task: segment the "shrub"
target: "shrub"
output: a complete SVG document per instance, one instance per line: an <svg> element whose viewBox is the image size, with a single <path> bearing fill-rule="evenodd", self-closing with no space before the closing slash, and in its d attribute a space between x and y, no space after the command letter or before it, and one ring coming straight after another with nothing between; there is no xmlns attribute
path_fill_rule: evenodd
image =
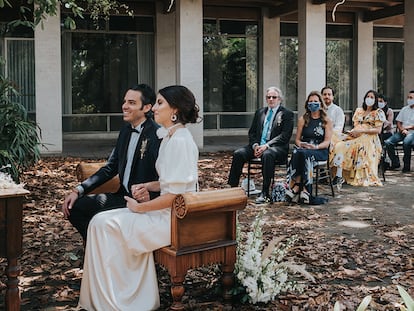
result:
<svg viewBox="0 0 414 311"><path fill-rule="evenodd" d="M35 122L28 119L27 112L24 106L14 101L10 98L16 98L18 93L9 80L0 74L0 167L5 167L4 170L12 177L15 182L19 182L19 177L23 170L28 168L40 159L40 130Z"/></svg>

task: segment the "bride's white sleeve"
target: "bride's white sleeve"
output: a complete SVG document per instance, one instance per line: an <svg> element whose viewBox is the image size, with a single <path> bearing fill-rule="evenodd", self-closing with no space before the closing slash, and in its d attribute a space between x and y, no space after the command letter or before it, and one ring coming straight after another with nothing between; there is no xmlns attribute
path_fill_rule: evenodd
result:
<svg viewBox="0 0 414 311"><path fill-rule="evenodd" d="M196 190L195 188L198 181L198 174L197 170L198 160L198 150L193 141L190 141L184 137L174 137L174 144L169 144L168 148L165 149L167 163L164 163L162 170L160 173L160 181L164 186L166 192L178 194Z"/></svg>

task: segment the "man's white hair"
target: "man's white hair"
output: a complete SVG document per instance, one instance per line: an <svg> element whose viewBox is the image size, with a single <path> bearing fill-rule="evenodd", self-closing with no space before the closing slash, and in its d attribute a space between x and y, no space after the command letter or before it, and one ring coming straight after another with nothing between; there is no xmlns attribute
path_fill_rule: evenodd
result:
<svg viewBox="0 0 414 311"><path fill-rule="evenodd" d="M281 90L278 87L272 86L270 87L266 90L266 94L270 92L268 91L273 91L277 92L282 102L284 98L283 99L283 94Z"/></svg>

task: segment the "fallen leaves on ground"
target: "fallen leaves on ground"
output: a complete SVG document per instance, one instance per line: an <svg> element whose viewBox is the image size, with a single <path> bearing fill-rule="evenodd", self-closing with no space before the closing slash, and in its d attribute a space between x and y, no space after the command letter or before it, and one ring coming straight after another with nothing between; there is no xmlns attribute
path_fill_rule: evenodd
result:
<svg viewBox="0 0 414 311"><path fill-rule="evenodd" d="M267 242L276 236L297 234L299 240L288 256L288 260L305 266L315 279L314 283L307 282L303 293L285 292L269 304L243 305L235 301L233 305L235 310L331 310L336 301L341 301L342 310L354 310L366 295L373 295L371 306L374 310L396 310L396 303L401 303L396 284L402 285L414 297L413 241L414 221L411 203L407 202L408 215L412 217L411 221L388 221L381 218L382 212L377 208L394 208L379 202L375 207L375 193L358 197L354 195L357 190L345 188L342 194L325 206L313 207L279 203L257 206L250 199L245 210L239 213L239 222L246 231L261 207L266 209L266 224L263 230ZM49 158L45 157L34 168L23 175L22 180L31 194L27 196L24 211L24 222L23 253L20 259L21 267L20 285L22 310L76 310L82 274L83 248L81 237L67 220L63 219L60 208L64 198L77 183L75 176L75 168L78 163L88 159L68 158ZM218 264L188 271L185 283L186 290L183 299L188 310L223 310L220 282L220 270ZM201 155L199 163L200 186L202 190L223 188L226 183L231 160L231 153L211 153ZM347 206L352 209L352 215L375 209L378 215L359 218L370 225L370 231L364 235L338 226L338 221L345 221L351 217L339 209ZM163 268L157 266L162 310L167 310L171 302L169 275ZM6 279L5 275L6 261L0 258L0 291L4 294ZM260 183L260 176L255 176L256 185ZM0 309L4 307L4 301L0 298ZM358 209L358 204L368 204L364 207Z"/></svg>

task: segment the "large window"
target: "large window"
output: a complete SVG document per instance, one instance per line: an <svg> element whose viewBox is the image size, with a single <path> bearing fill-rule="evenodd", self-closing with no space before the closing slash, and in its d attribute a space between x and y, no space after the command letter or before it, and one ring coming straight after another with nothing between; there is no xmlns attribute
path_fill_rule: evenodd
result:
<svg viewBox="0 0 414 311"><path fill-rule="evenodd" d="M402 27L396 27L374 26L374 88L388 97L390 107L397 109L402 108L405 102L404 85L404 31Z"/></svg>
<svg viewBox="0 0 414 311"><path fill-rule="evenodd" d="M1 66L1 74L5 75L12 82L15 89L19 92L19 96L11 95L13 101L21 103L26 109L30 118L35 120L36 105L35 104L35 74L34 51L34 42L32 29L25 27L19 27L11 29L5 24L0 24L0 55L5 61L4 66Z"/></svg>
<svg viewBox="0 0 414 311"><path fill-rule="evenodd" d="M339 105L344 110L354 110L352 96L351 78L352 76L352 43L350 40L342 39L331 39L326 41L326 83L335 90L335 103Z"/></svg>
<svg viewBox="0 0 414 311"><path fill-rule="evenodd" d="M281 37L280 42L280 73L281 89L284 94L284 105L288 108L295 111L297 110L298 78L298 41L297 37Z"/></svg>
<svg viewBox="0 0 414 311"><path fill-rule="evenodd" d="M12 98L16 101L21 103L26 109L31 118L34 119L36 110L35 101L35 74L34 51L34 39L12 38L6 38L6 70L7 78L13 81L14 86L19 93L19 95Z"/></svg>
<svg viewBox="0 0 414 311"><path fill-rule="evenodd" d="M204 21L203 53L204 95L204 128L209 129L232 128L246 128L250 126L252 114L258 107L257 88L258 80L257 43L258 29L257 22L235 21L209 19Z"/></svg>
<svg viewBox="0 0 414 311"><path fill-rule="evenodd" d="M117 131L122 123L122 115L110 115L116 113L121 113L121 107L124 94L129 87L137 83L146 83L154 87L154 33L142 33L141 29L148 31L152 29L152 19L144 18L143 23L133 22L127 17L114 17L105 25L99 26L107 31L90 29L90 24L79 24L85 28L75 32L68 31L64 33L63 43L64 63L64 105L63 110L65 115L63 119L63 128L65 132L74 131ZM126 33L121 19L125 19L131 33ZM97 115L105 113L105 117ZM95 116L88 116L88 114L95 114ZM75 116L80 114L85 116Z"/></svg>
<svg viewBox="0 0 414 311"><path fill-rule="evenodd" d="M353 110L352 95L352 89L351 78L353 74L352 69L352 26L348 25L327 25L326 56L326 84L331 86L335 91L335 102L345 110ZM280 42L281 50L280 59L281 65L280 69L281 83L281 87L285 94L285 105L292 110L298 110L297 106L298 82L298 46L297 23L281 23L281 38Z"/></svg>

